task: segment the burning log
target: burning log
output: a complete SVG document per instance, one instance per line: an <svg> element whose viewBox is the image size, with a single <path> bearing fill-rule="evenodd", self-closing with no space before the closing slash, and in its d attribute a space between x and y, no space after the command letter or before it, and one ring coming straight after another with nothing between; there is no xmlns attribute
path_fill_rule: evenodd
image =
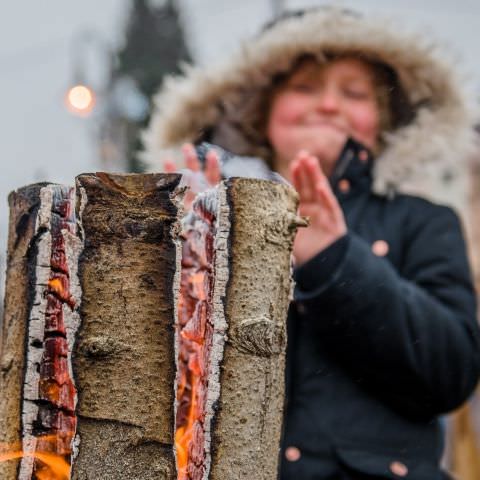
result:
<svg viewBox="0 0 480 480"><path fill-rule="evenodd" d="M182 261L182 283L178 321L179 347L177 430L177 449L180 480L241 478L276 479L284 393L284 359L286 340L286 314L291 293L290 254L294 236L299 220L295 215L296 197L292 190L283 185L257 180L233 179L195 200L194 213L186 218L184 250Z"/></svg>
<svg viewBox="0 0 480 480"><path fill-rule="evenodd" d="M0 397L0 476L6 480L129 479L162 479L197 480L235 478L275 479L282 421L286 314L291 293L290 252L297 224L295 191L282 184L250 179L232 179L199 196L182 223L183 247L180 243L179 175L130 175L88 174L77 178L76 189L44 184L24 188L10 196L11 216L5 316L1 357Z"/></svg>
<svg viewBox="0 0 480 480"><path fill-rule="evenodd" d="M2 432L6 432L6 441L18 447L9 456L19 459L18 463L0 464L1 478L17 478L21 480L33 478L46 479L51 478L53 467L67 479L76 421L75 411L76 393L71 376L70 361L71 347L79 321L78 314L73 311L78 293L76 282L76 263L69 260L77 258L81 245L75 234L73 188L43 184L24 188L12 194L9 199L12 214L10 226L5 318L3 327L2 358L2 395L0 406L2 413ZM14 476L18 468L18 477Z"/></svg>

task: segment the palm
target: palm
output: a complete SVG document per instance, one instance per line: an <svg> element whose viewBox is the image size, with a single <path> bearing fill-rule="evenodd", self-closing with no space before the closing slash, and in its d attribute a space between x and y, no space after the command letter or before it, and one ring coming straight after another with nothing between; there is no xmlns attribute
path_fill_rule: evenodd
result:
<svg viewBox="0 0 480 480"><path fill-rule="evenodd" d="M217 152L213 149L209 150L206 156L206 164L203 171L193 144L185 144L182 149L185 160L185 164L187 171L183 176L186 183L189 188L185 194L184 199L184 205L186 209L189 209L195 198L198 193L210 187L215 185L221 181L221 175L219 159ZM167 160L164 164L165 171L171 173L176 172L178 169L176 164L172 160Z"/></svg>
<svg viewBox="0 0 480 480"><path fill-rule="evenodd" d="M328 180L322 171L317 158L305 152L300 152L291 164L291 176L295 187L299 194L299 215L309 217L309 226L298 230L294 243L293 253L297 263L304 263L346 233L347 229L341 208L329 185Z"/></svg>

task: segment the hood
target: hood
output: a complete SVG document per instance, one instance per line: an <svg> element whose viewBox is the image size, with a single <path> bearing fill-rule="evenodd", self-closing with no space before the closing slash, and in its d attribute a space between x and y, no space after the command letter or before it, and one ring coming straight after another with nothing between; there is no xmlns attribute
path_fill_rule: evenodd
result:
<svg viewBox="0 0 480 480"><path fill-rule="evenodd" d="M143 138L145 147L143 158L150 170L161 170L166 150L177 147L185 142L195 142L207 139L238 155L265 157L265 143L251 127L252 112L259 108L259 100L269 87L273 76L288 71L300 55L311 54L321 57L322 52L336 53L361 53L365 58L385 63L394 69L415 111L414 119L407 125L384 134L385 147L375 161L373 173L373 190L379 194L387 194L395 191L415 194L462 208L461 194L466 191L465 178L465 161L474 148L473 119L450 59L444 58L444 52L419 35L399 33L399 24L381 19L365 18L351 12L334 8L320 8L296 13L278 21L255 38L245 43L238 53L222 64L207 68L185 66L182 75L168 78L154 100L154 110L150 125Z"/></svg>

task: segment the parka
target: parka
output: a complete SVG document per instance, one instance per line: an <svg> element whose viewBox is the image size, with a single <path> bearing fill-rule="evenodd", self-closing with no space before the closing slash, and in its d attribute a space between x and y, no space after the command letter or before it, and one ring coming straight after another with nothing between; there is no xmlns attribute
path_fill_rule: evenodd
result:
<svg viewBox="0 0 480 480"><path fill-rule="evenodd" d="M440 52L420 37L398 33L398 26L334 8L319 8L290 14L271 25L221 66L207 69L187 67L182 76L168 79L156 98L156 109L144 138L148 167L159 170L166 151L185 142L210 141L237 155L233 160L241 164L243 155L269 160L268 144L256 124L262 102L276 75L288 72L296 59L305 54L314 55L355 53L371 61L382 62L394 70L413 110L409 121L383 134L383 149L375 155L351 138L341 152L331 184L346 218L348 233L294 271L295 289L287 320L287 357L285 413L279 479L288 480L388 478L435 479L445 478L439 466L443 448L443 431L438 417L461 405L473 391L480 373L480 337L476 317L476 303L461 221L457 213L465 206L464 162L473 146L472 119L454 69L444 60Z"/></svg>

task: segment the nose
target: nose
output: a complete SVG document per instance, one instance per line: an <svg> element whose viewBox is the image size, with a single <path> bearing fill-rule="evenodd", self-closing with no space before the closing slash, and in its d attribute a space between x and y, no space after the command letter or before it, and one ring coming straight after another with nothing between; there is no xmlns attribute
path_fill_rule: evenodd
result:
<svg viewBox="0 0 480 480"><path fill-rule="evenodd" d="M329 88L323 88L317 92L316 99L316 109L321 112L326 113L336 113L339 108L339 98L337 93L333 89Z"/></svg>

